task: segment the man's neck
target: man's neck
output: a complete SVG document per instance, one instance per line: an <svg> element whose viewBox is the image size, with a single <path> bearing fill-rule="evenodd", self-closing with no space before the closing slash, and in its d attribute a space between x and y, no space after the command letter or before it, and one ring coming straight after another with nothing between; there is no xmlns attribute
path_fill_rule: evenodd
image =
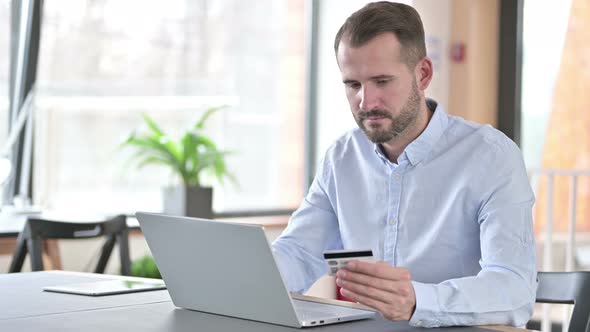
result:
<svg viewBox="0 0 590 332"><path fill-rule="evenodd" d="M428 108L424 98L421 103L421 104L419 113L413 125L408 127L403 133L391 140L385 143L381 144L383 150L387 158L393 163L397 163L399 157L408 145L416 139L426 128L433 114Z"/></svg>

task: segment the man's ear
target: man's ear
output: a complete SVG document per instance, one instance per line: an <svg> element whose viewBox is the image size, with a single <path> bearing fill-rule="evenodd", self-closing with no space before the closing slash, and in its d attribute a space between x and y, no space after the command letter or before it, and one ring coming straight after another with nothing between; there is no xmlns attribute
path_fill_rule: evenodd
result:
<svg viewBox="0 0 590 332"><path fill-rule="evenodd" d="M423 57L418 63L415 68L415 76L418 88L423 91L428 87L433 77L433 65L431 59L427 57Z"/></svg>

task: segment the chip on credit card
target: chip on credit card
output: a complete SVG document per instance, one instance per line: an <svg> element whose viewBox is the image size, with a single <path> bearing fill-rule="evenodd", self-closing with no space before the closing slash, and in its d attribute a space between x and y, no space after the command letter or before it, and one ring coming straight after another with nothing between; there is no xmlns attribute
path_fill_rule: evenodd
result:
<svg viewBox="0 0 590 332"><path fill-rule="evenodd" d="M328 271L329 275L334 276L339 269L347 265L349 261L355 260L367 262L375 262L373 255L372 250L338 250L324 251L323 254L325 260L328 266Z"/></svg>

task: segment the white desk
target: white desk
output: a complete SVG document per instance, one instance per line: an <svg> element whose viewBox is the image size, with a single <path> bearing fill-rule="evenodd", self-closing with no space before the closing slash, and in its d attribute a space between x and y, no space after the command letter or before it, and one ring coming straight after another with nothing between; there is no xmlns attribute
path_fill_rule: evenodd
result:
<svg viewBox="0 0 590 332"><path fill-rule="evenodd" d="M297 329L177 308L173 305L166 290L97 297L92 297L45 292L41 291L44 286L99 280L121 278L117 276L100 275L85 273L52 271L0 275L0 331L107 331L111 332L126 331L168 331L172 332L183 331L245 331L300 331ZM342 332L355 331L372 332L370 331L394 332L425 331L422 329L410 327L406 322L392 322L381 319L368 320L304 329L308 331L337 331ZM491 331L487 328L477 327L457 327L459 328L429 329L427 331L461 332ZM520 329L502 328L506 331L525 331Z"/></svg>

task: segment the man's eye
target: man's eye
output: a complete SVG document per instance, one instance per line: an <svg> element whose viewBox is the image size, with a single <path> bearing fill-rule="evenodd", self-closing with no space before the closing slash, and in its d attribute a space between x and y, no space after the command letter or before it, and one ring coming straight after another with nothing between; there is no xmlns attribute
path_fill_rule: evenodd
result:
<svg viewBox="0 0 590 332"><path fill-rule="evenodd" d="M390 80L388 79L385 79L381 80L377 80L377 84L381 86L386 84L390 82Z"/></svg>
<svg viewBox="0 0 590 332"><path fill-rule="evenodd" d="M360 83L348 83L347 86L348 88L356 90L360 89L361 86Z"/></svg>

